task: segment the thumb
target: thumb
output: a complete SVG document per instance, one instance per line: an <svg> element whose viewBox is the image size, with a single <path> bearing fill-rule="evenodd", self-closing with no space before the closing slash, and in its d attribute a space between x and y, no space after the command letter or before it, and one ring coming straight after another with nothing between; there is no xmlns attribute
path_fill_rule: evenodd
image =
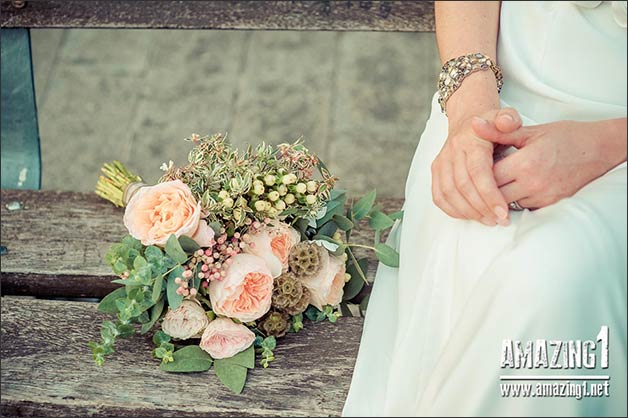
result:
<svg viewBox="0 0 628 418"><path fill-rule="evenodd" d="M520 116L518 112L513 108L503 108L498 111L495 115L493 120L496 127L500 132L507 133L514 132L522 126L522 121Z"/></svg>
<svg viewBox="0 0 628 418"><path fill-rule="evenodd" d="M521 149L524 145L529 136L528 128L521 127L511 132L503 132L496 127L495 123L478 117L474 117L471 122L472 128L475 134L480 138L494 143L514 146Z"/></svg>

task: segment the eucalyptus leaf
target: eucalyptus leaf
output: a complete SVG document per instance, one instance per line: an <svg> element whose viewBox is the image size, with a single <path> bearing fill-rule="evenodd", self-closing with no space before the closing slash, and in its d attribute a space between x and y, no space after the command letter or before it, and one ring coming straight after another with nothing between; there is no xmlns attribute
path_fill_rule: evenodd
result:
<svg viewBox="0 0 628 418"><path fill-rule="evenodd" d="M186 253L191 254L201 248L199 244L191 238L187 236L183 235L178 238L179 243L181 247Z"/></svg>
<svg viewBox="0 0 628 418"><path fill-rule="evenodd" d="M360 199L353 205L352 209L353 215L353 219L360 220L367 216L367 215L371 210L375 201L376 197L376 191L372 189L372 191L368 193Z"/></svg>
<svg viewBox="0 0 628 418"><path fill-rule="evenodd" d="M318 234L323 235L330 237L332 237L337 230L338 226L334 221L330 220L323 225L318 229Z"/></svg>
<svg viewBox="0 0 628 418"><path fill-rule="evenodd" d="M370 297L370 294L363 299L359 306L360 312L363 317L366 313Z"/></svg>
<svg viewBox="0 0 628 418"><path fill-rule="evenodd" d="M398 252L391 247L386 244L382 243L376 243L375 246L375 253L379 261L386 265L390 267L399 267L399 256Z"/></svg>
<svg viewBox="0 0 628 418"><path fill-rule="evenodd" d="M389 214L388 215L391 219L395 220L402 219L403 217L403 210Z"/></svg>
<svg viewBox="0 0 628 418"><path fill-rule="evenodd" d="M248 369L245 367L224 361L227 359L216 359L214 366L214 368L216 375L221 382L234 393L239 394L242 392L246 381Z"/></svg>
<svg viewBox="0 0 628 418"><path fill-rule="evenodd" d="M157 277L154 282L152 292L152 296L151 298L152 302L156 302L161 296L163 288L163 284L164 280L162 277Z"/></svg>
<svg viewBox="0 0 628 418"><path fill-rule="evenodd" d="M160 369L167 372L202 372L210 369L212 365L213 361L210 355L204 351L199 346L193 345L188 345L174 352L173 354L174 362L163 363L160 365Z"/></svg>
<svg viewBox="0 0 628 418"><path fill-rule="evenodd" d="M344 288L343 301L347 301L352 299L358 295L362 289L365 284L366 278L362 276L355 263L351 262L348 266L346 271L351 275L351 279L345 284ZM368 268L368 261L366 258L362 258L357 262L363 274L366 275Z"/></svg>
<svg viewBox="0 0 628 418"><path fill-rule="evenodd" d="M187 254L185 252L182 248L178 240L174 234L171 234L166 243L165 249L167 254L177 262L177 263L182 264L186 262L188 258Z"/></svg>
<svg viewBox="0 0 628 418"><path fill-rule="evenodd" d="M319 227L323 225L331 219L336 214L342 214L344 210L344 204L345 204L344 200L332 200L327 203L326 207L326 211L325 215L321 218L317 220L317 226Z"/></svg>
<svg viewBox="0 0 628 418"><path fill-rule="evenodd" d="M149 321L142 325L141 330L141 334L144 334L150 330L158 320L163 312L165 301L163 298L160 298L151 309L150 317Z"/></svg>
<svg viewBox="0 0 628 418"><path fill-rule="evenodd" d="M341 230L346 231L351 230L354 226L353 222L351 220L344 216L339 214L334 214L332 218L333 220L338 226Z"/></svg>
<svg viewBox="0 0 628 418"><path fill-rule="evenodd" d="M126 298L127 295L125 287L121 287L114 290L103 298L98 305L98 309L100 312L111 313L117 313L118 311L116 304L116 299L122 298Z"/></svg>
<svg viewBox="0 0 628 418"><path fill-rule="evenodd" d="M253 344L251 346L239 353L231 357L220 360L226 361L225 362L237 365L250 369L254 369L255 354Z"/></svg>
<svg viewBox="0 0 628 418"><path fill-rule="evenodd" d="M371 212L369 221L369 225L372 229L379 230L387 229L393 226L394 220L387 215L382 212L376 211L375 212Z"/></svg>
<svg viewBox="0 0 628 418"><path fill-rule="evenodd" d="M184 270L182 266L179 266L174 268L171 272L168 277L167 284L167 298L169 307L173 310L179 307L180 304L182 303L183 297L182 295L176 293L177 288L178 290L179 285L175 283L175 277L181 277Z"/></svg>

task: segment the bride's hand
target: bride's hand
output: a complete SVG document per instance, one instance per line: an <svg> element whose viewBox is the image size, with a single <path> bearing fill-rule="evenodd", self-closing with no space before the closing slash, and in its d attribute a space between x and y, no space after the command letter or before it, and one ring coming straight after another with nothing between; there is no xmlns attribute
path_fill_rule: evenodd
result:
<svg viewBox="0 0 628 418"><path fill-rule="evenodd" d="M473 116L450 120L448 137L442 149L432 164L432 192L434 203L449 215L456 218L477 220L488 226L508 225L508 210L507 201L499 190L493 172L493 158L494 144L490 141L479 138L474 131L472 125ZM512 109L496 109L482 114L483 118L491 120L504 132L515 132L522 124L517 112Z"/></svg>
<svg viewBox="0 0 628 418"><path fill-rule="evenodd" d="M491 120L476 118L472 121L473 130L478 136L495 143L509 144L519 149L494 165L494 175L501 192L508 202L517 201L522 207L533 208L541 208L552 204L563 198L571 196L584 186L625 160L626 156L625 133L620 138L617 128L622 120L614 120L594 122L561 121L539 125L522 127L514 132L503 133Z"/></svg>

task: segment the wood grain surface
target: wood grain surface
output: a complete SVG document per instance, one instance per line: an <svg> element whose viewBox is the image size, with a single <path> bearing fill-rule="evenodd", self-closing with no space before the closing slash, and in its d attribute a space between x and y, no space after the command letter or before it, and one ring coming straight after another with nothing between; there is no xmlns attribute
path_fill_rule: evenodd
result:
<svg viewBox="0 0 628 418"><path fill-rule="evenodd" d="M152 343L149 336L136 336L117 345L118 352L109 357L103 368L94 365L87 343L98 337L100 322L108 316L97 312L95 303L56 301L6 296L1 298L1 401L0 416L160 416L185 417L218 416L320 416L339 415L348 389L361 335L362 318L341 318L337 324L305 322L305 328L298 335L290 334L281 340L276 353L277 360L266 370L256 366L249 374L247 385L241 395L235 395L220 384L213 372L180 374L162 372L159 368L159 361L151 357Z"/></svg>
<svg viewBox="0 0 628 418"><path fill-rule="evenodd" d="M269 29L276 30L393 31L422 32L434 30L433 1L365 1L351 0L329 1L125 1L100 0L96 1L27 1L25 7L15 9L9 1L1 1L2 28L28 27L33 28L147 28L192 29Z"/></svg>
<svg viewBox="0 0 628 418"><path fill-rule="evenodd" d="M3 190L0 193L0 214L2 233L0 244L7 248L7 254L1 255L1 290L3 295L24 295L66 297L102 297L118 286L109 281L115 278L103 258L110 245L120 240L127 232L122 222L123 210L114 206L91 193ZM352 241L356 243L372 244L373 232L364 226L355 232ZM385 199L380 202L386 211L398 211L402 204L402 199ZM362 255L369 255L369 277L373 279L377 263L372 254L358 251ZM17 203L21 207L17 210L8 210Z"/></svg>

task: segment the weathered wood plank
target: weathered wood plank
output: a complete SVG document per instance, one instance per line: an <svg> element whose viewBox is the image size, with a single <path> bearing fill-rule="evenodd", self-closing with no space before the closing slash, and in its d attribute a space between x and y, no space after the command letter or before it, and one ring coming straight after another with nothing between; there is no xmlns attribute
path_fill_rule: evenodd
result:
<svg viewBox="0 0 628 418"><path fill-rule="evenodd" d="M87 342L98 337L100 322L108 316L96 312L96 305L91 303L53 301L16 297L1 297L2 324L1 329L3 343L0 350L2 396L0 414L6 416L162 416L184 417L250 415L263 416L316 416L339 415L347 392L361 334L362 322L361 318L343 318L335 325L327 323L306 323L306 328L297 335L289 335L282 339L276 351L277 360L267 369L257 368L250 372L246 388L241 395L234 395L219 383L213 372L185 374L169 374L158 369L159 361L151 357L152 343L149 336L136 336L119 344L117 353L110 357L104 367L100 368L93 363Z"/></svg>
<svg viewBox="0 0 628 418"><path fill-rule="evenodd" d="M331 1L149 1L124 1L100 0L87 2L79 1L30 1L25 7L17 9L12 6L10 1L2 1L2 27L11 28L21 27L40 28L157 28L182 29L276 29L299 30L356 30L425 32L434 30L433 1L361 1L353 0Z"/></svg>
<svg viewBox="0 0 628 418"><path fill-rule="evenodd" d="M90 193L39 191L0 190L0 214L2 233L1 245L7 248L8 253L1 256L1 271L2 295L64 296L69 297L102 297L118 286L109 282L113 276L103 257L110 245L120 240L127 232L122 222L123 211ZM352 242L371 244L374 236L367 227L355 232ZM402 204L401 199L387 199L380 201L387 212L399 210ZM377 263L371 253L369 278L373 278ZM19 202L20 209L8 210Z"/></svg>

